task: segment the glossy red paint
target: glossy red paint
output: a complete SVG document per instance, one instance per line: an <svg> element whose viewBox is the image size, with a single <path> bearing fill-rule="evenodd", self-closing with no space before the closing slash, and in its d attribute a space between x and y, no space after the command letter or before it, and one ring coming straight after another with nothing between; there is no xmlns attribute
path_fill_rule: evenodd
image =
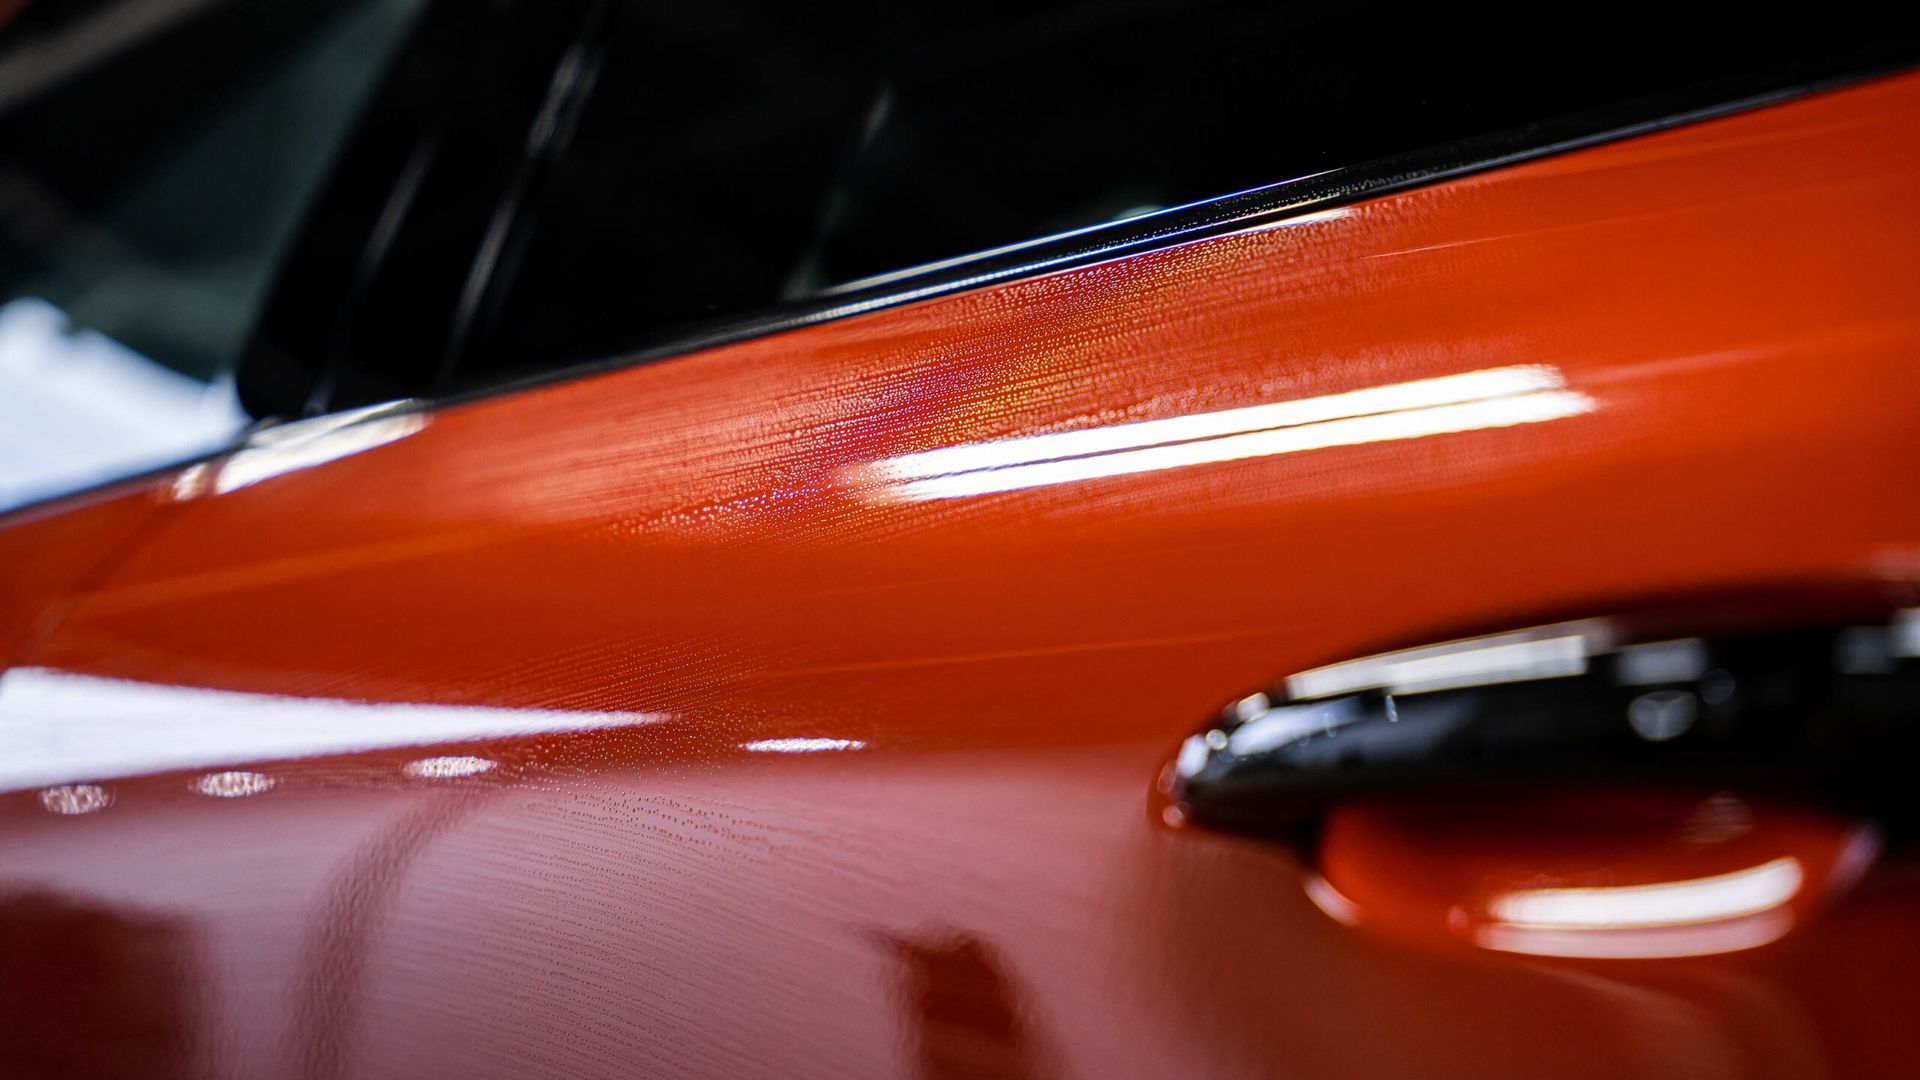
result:
<svg viewBox="0 0 1920 1080"><path fill-rule="evenodd" d="M50 631L64 614L67 602L86 591L91 581L120 555L130 552L148 534L166 508L164 497L153 485L134 482L0 518L0 565L7 569L0 577L0 662L12 662L21 650L30 648L36 637Z"/></svg>
<svg viewBox="0 0 1920 1080"><path fill-rule="evenodd" d="M1776 801L1752 802L1727 793L1642 790L1483 794L1356 804L1335 809L1318 838L1315 866L1325 877L1310 882L1309 895L1335 919L1418 944L1605 960L1644 960L1711 955L1771 945L1842 895L1868 870L1880 844L1871 825Z"/></svg>
<svg viewBox="0 0 1920 1080"><path fill-rule="evenodd" d="M203 473L133 552L111 558L21 661L40 692L107 711L126 776L66 775L101 792L47 801L23 780L0 807L7 889L145 926L185 927L192 949L156 960L192 988L194 1006L158 1044L200 1075L936 1075L987 1064L1007 1075L1898 1075L1914 1058L1915 886L1899 864L1779 943L1739 954L1612 967L1483 953L1435 956L1348 931L1312 906L1301 862L1277 845L1165 827L1146 811L1151 783L1174 744L1234 696L1292 669L1550 612L1606 611L1677 591L1827 580L1870 583L1907 603L1920 585L1913 358L1920 343L1920 78L1905 76L1136 257L443 410L404 438L223 492ZM984 495L917 502L872 465L936 448L1201 414L1515 367L1544 374L1582 407L1523 424L1496 408L1470 429L1171 467ZM231 739L316 706L371 750L294 759L253 752L139 768L140 735L186 716ZM43 1038L86 1064L94 1012ZM538 710L550 733L512 736L507 710ZM486 759L488 772L415 764L442 757ZM97 506L72 528L111 531Z"/></svg>

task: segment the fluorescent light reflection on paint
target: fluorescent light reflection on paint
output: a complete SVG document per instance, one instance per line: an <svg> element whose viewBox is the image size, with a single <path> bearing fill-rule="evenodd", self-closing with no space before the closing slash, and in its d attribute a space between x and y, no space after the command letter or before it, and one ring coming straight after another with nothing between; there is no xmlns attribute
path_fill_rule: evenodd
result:
<svg viewBox="0 0 1920 1080"><path fill-rule="evenodd" d="M1540 956L1595 959L1656 959L1711 955L1755 948L1777 941L1792 929L1794 919L1788 910L1779 909L1720 923L1618 930L1557 930L1496 924L1481 928L1475 936L1476 945L1491 950Z"/></svg>
<svg viewBox="0 0 1920 1080"><path fill-rule="evenodd" d="M112 796L104 787L92 784L71 784L45 788L39 792L39 802L47 812L65 816L89 814L106 809L112 803Z"/></svg>
<svg viewBox="0 0 1920 1080"><path fill-rule="evenodd" d="M1689 880L1617 887L1550 888L1514 891L1493 899L1488 910L1494 922L1477 930L1475 942L1488 949L1543 955L1602 958L1644 958L1703 955L1757 947L1778 939L1790 929L1794 918L1786 905L1799 894L1806 877L1798 859L1786 856L1744 870Z"/></svg>
<svg viewBox="0 0 1920 1080"><path fill-rule="evenodd" d="M201 795L216 798L240 798L264 793L276 786L275 778L259 772L234 770L211 773L198 778L191 784L192 790Z"/></svg>
<svg viewBox="0 0 1920 1080"><path fill-rule="evenodd" d="M408 762L402 769L403 774L413 779L441 779L462 778L485 774L496 768L496 763L484 757L466 755L429 757Z"/></svg>
<svg viewBox="0 0 1920 1080"><path fill-rule="evenodd" d="M1691 880L1632 886L1524 890L1506 894L1492 902L1489 912L1501 922L1524 926L1569 929L1599 929L1678 925L1729 919L1759 913L1785 904L1797 894L1805 878L1798 860L1788 856L1737 872Z"/></svg>
<svg viewBox="0 0 1920 1080"><path fill-rule="evenodd" d="M665 714L532 709L311 698L166 685L26 667L0 674L0 792L244 762L314 757L375 750L634 726L662 722Z"/></svg>
<svg viewBox="0 0 1920 1080"><path fill-rule="evenodd" d="M884 497L909 501L965 497L1234 460L1547 421L1590 412L1595 405L1587 395L1568 390L1558 369L1544 365L1518 365L1277 403L1096 428L949 447L882 460L860 470L857 480L879 484Z"/></svg>
<svg viewBox="0 0 1920 1080"><path fill-rule="evenodd" d="M831 738L774 738L742 744L741 749L751 752L792 753L809 753L862 750L866 745L863 741Z"/></svg>
<svg viewBox="0 0 1920 1080"><path fill-rule="evenodd" d="M1361 920L1358 907L1320 874L1310 874L1304 884L1306 894L1313 904L1335 921L1348 926L1358 925Z"/></svg>
<svg viewBox="0 0 1920 1080"><path fill-rule="evenodd" d="M248 436L245 444L222 460L199 464L182 471L173 484L173 497L180 501L208 494L226 494L272 478L338 460L404 439L424 429L428 420L417 401L405 400L332 414L261 429Z"/></svg>

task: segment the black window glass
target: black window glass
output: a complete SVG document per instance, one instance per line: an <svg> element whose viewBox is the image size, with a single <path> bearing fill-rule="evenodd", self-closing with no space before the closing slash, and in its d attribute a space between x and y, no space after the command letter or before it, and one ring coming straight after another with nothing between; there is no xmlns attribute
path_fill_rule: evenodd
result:
<svg viewBox="0 0 1920 1080"><path fill-rule="evenodd" d="M1571 11L1366 2L1336 5L1148 0L1059 0L1015 5L801 4L733 0L543 3L501 9L491 30L477 26L471 5L442 3L416 51L450 73L450 88L406 92L408 143L388 130L379 175L398 175L411 160L400 145L439 147L415 200L425 216L398 229L382 256L405 270L373 274L367 310L334 356L308 361L335 407L410 393L442 393L685 339L693 327L885 283L964 273L954 259L1495 132L1525 132L1551 118L1604 112L1611 126L1906 60L1914 54L1913 16L1846 2L1790 18L1639 3ZM262 341L266 352L315 335L281 332Z"/></svg>

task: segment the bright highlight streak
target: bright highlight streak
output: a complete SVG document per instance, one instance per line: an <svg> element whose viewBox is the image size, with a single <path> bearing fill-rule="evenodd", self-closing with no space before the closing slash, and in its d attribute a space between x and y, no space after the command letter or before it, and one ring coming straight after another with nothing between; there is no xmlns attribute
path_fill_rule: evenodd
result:
<svg viewBox="0 0 1920 1080"><path fill-rule="evenodd" d="M361 453L408 437L425 428L426 417L416 412L396 415L365 417L349 413L350 423L336 423L319 431L289 424L285 433L271 428L254 436L247 446L235 452L214 471L213 493L224 494L276 477Z"/></svg>
<svg viewBox="0 0 1920 1080"><path fill-rule="evenodd" d="M218 798L241 798L263 793L277 786L273 777L261 773L248 771L224 771L201 776L191 785L194 791L204 796Z"/></svg>
<svg viewBox="0 0 1920 1080"><path fill-rule="evenodd" d="M664 714L549 710L309 698L175 686L76 674L41 668L15 668L0 676L0 791L231 764L642 725L666 720Z"/></svg>
<svg viewBox="0 0 1920 1080"><path fill-rule="evenodd" d="M1313 904L1335 921L1347 926L1357 926L1361 920L1360 911L1353 902L1335 888L1322 875L1314 874L1308 877L1304 884L1305 893Z"/></svg>
<svg viewBox="0 0 1920 1080"><path fill-rule="evenodd" d="M1286 680L1289 698L1308 700L1376 689L1392 694L1409 694L1509 682L1583 675L1589 657L1612 648L1616 634L1605 619L1547 625L1546 626L1365 657L1299 673Z"/></svg>
<svg viewBox="0 0 1920 1080"><path fill-rule="evenodd" d="M211 494L225 494L279 476L331 462L401 440L423 430L429 420L416 401L402 400L288 423L252 432L241 446L222 459L199 463L180 471L172 486L172 497L180 502Z"/></svg>
<svg viewBox="0 0 1920 1080"><path fill-rule="evenodd" d="M1563 930L1601 930L1679 926L1736 919L1775 909L1787 903L1798 893L1805 878L1799 861L1790 855L1730 874L1683 881L1634 886L1524 890L1496 898L1488 907L1493 917L1510 926Z"/></svg>
<svg viewBox="0 0 1920 1080"><path fill-rule="evenodd" d="M1546 366L1520 366L1480 371L1297 400L1199 414L945 448L895 457L877 464L876 472L890 479L912 479L1016 465L1330 421L1564 388L1564 383L1556 370Z"/></svg>
<svg viewBox="0 0 1920 1080"><path fill-rule="evenodd" d="M1595 406L1588 396L1565 389L1560 372L1547 365L1522 365L1217 412L944 448L883 460L863 469L863 478L883 482L886 496L913 501L956 498L1317 449L1541 422L1586 413Z"/></svg>
<svg viewBox="0 0 1920 1080"><path fill-rule="evenodd" d="M404 765L402 771L407 777L417 779L438 779L461 778L485 774L496 768L496 763L487 758L475 756L439 756L412 761Z"/></svg>
<svg viewBox="0 0 1920 1080"><path fill-rule="evenodd" d="M1791 912L1779 909L1725 922L1622 930L1558 930L1502 925L1482 927L1475 936L1475 944L1491 950L1542 956L1600 959L1649 959L1712 955L1756 948L1780 939L1794 926Z"/></svg>
<svg viewBox="0 0 1920 1080"><path fill-rule="evenodd" d="M1586 669L1585 641L1579 636L1569 636L1495 646L1448 655L1428 656L1386 663L1383 684L1391 693L1408 694L1508 682L1582 675Z"/></svg>
<svg viewBox="0 0 1920 1080"><path fill-rule="evenodd" d="M73 784L46 788L39 793L39 800L43 808L50 813L62 815L79 815L97 812L111 806L112 796L104 787L91 784Z"/></svg>
<svg viewBox="0 0 1920 1080"><path fill-rule="evenodd" d="M742 744L741 749L752 752L793 753L807 753L862 750L866 745L863 741L831 738L774 738Z"/></svg>

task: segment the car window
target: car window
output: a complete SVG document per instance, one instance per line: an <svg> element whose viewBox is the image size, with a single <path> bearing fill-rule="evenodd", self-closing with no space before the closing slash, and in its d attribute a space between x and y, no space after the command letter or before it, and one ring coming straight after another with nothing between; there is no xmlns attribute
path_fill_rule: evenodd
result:
<svg viewBox="0 0 1920 1080"><path fill-rule="evenodd" d="M1241 0L1038 0L1018 5L796 4L759 0L505 0L491 5L435 0L372 110L337 182L322 198L242 366L241 395L257 416L459 393L592 363L676 352L693 343L789 323L780 313L855 310L971 283L982 258L1035 260L1008 272L1040 272L1057 237L1139 234L1226 197L1376 163L1390 180L1402 155L1499 139L1501 150L1448 166L1496 164L1507 151L1539 152L1569 130L1589 136L1752 95L1911 62L1916 52L1913 14L1842 0L1813 18L1733 17L1632 2L1583 19L1550 18L1537 9L1375 2L1317 6Z"/></svg>
<svg viewBox="0 0 1920 1080"><path fill-rule="evenodd" d="M1865 14L1808 20L1719 19L1691 22L1665 6L1629 4L1575 28L1427 3L1314 5L1226 0L1062 0L1025 4L815 6L733 1L715 4L619 4L577 64L587 70L566 143L522 203L486 312L453 367L470 381L507 369L595 358L658 342L686 323L908 277L919 268L1544 119L1771 68L1788 79L1810 59L1882 44L1890 26Z"/></svg>
<svg viewBox="0 0 1920 1080"><path fill-rule="evenodd" d="M46 0L0 7L0 510L212 451L231 441L248 420L233 392L233 369L305 210L350 132L360 106L419 4L412 0L217 2L211 0Z"/></svg>

